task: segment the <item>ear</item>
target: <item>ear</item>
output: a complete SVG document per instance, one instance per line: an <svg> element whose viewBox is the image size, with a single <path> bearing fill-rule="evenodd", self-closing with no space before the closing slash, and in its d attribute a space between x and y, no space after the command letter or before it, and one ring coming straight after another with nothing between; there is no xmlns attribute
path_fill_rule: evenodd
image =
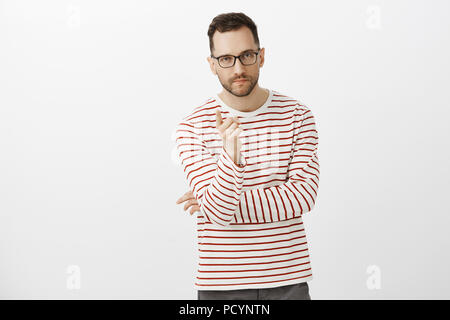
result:
<svg viewBox="0 0 450 320"><path fill-rule="evenodd" d="M259 66L262 67L264 65L265 59L264 54L265 56L265 48L261 48L259 55L260 62Z"/></svg>
<svg viewBox="0 0 450 320"><path fill-rule="evenodd" d="M208 62L212 73L215 75L217 75L215 63L214 59L209 56L208 55L207 60Z"/></svg>

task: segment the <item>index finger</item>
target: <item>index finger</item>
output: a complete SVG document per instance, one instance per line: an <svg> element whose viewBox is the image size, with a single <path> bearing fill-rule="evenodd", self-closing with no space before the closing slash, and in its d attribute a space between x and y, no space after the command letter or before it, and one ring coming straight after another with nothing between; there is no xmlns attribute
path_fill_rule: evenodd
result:
<svg viewBox="0 0 450 320"><path fill-rule="evenodd" d="M219 109L216 109L216 127L219 127L223 122L221 114Z"/></svg>

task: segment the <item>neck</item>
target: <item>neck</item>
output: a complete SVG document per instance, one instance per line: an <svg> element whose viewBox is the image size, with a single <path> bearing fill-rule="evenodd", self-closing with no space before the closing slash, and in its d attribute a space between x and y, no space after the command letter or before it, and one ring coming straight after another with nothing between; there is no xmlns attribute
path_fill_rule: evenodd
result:
<svg viewBox="0 0 450 320"><path fill-rule="evenodd" d="M218 94L220 98L224 102L232 108L242 112L251 112L258 109L260 107L265 103L269 95L269 91L260 87L256 85L250 94L246 96L242 97L235 96L225 90Z"/></svg>

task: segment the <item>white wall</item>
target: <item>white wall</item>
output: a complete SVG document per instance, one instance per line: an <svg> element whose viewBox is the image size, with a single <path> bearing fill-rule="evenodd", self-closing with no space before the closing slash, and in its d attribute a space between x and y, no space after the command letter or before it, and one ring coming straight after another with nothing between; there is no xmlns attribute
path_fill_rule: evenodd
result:
<svg viewBox="0 0 450 320"><path fill-rule="evenodd" d="M207 1L59 1L24 1L0 0L0 299L197 299L193 285L196 266L196 221L174 201L188 189L181 170L174 160L174 127L185 114L222 88L205 61L209 53L207 29L214 15L231 11L244 12L256 22L262 47L266 47L266 62L261 70L260 85L291 95L308 105L316 117L319 135L319 157L321 164L321 180L315 210L305 216L314 280L309 284L312 299L450 299L449 244L450 205L448 201L449 183L450 51L450 3L444 0L346 1L232 1L230 7ZM376 276L381 287L370 289Z"/></svg>

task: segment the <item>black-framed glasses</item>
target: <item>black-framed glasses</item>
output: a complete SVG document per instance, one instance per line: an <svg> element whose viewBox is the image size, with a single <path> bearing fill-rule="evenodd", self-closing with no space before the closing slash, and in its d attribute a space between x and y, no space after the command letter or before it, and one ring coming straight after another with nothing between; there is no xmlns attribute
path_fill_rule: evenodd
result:
<svg viewBox="0 0 450 320"><path fill-rule="evenodd" d="M233 67L236 61L236 58L239 58L240 62L244 65L246 65L246 66L255 64L257 60L257 56L259 53L261 49L259 47L256 52L251 50L245 52L238 56L228 55L224 55L217 57L216 57L211 54L211 57L217 59L219 64L222 68L228 68Z"/></svg>

